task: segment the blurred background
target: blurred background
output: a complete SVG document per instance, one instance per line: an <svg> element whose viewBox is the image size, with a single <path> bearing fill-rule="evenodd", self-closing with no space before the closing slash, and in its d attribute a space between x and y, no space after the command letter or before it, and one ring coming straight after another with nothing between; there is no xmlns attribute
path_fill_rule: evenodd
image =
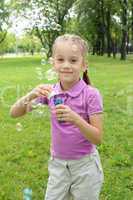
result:
<svg viewBox="0 0 133 200"><path fill-rule="evenodd" d="M41 0L0 0L0 55L2 56L6 54L25 54L29 53L33 54L39 52L41 47L47 48L47 54L50 55L51 51L51 46L55 38L59 35L65 33L73 33L78 34L88 41L90 49L90 52L94 55L103 55L106 53L109 58L111 55L115 58L117 54L120 54L120 59L125 60L127 54L131 54L133 51L133 0L121 0L117 1L113 0L67 0Z"/></svg>

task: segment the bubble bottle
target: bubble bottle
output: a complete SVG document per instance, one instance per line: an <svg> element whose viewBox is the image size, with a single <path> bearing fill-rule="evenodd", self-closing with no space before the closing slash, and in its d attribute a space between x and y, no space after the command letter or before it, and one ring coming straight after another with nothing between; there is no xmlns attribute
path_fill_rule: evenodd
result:
<svg viewBox="0 0 133 200"><path fill-rule="evenodd" d="M63 104L63 99L59 98L54 98L54 104L55 106L61 104Z"/></svg>
<svg viewBox="0 0 133 200"><path fill-rule="evenodd" d="M55 106L61 104L65 103L64 102L63 99L58 97L54 97L54 104ZM59 123L63 123L65 121L59 120L58 119Z"/></svg>

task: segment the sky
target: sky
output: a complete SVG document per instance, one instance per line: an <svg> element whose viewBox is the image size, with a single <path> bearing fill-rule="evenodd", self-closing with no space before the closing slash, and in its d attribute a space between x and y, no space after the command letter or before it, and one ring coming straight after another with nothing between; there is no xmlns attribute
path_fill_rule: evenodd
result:
<svg viewBox="0 0 133 200"><path fill-rule="evenodd" d="M12 25L10 29L9 27L9 32L13 33L18 37L19 37L24 34L24 29L29 25L30 21L25 19L25 18L20 17L22 18L17 18L17 20L15 16L11 16L10 19L12 23Z"/></svg>

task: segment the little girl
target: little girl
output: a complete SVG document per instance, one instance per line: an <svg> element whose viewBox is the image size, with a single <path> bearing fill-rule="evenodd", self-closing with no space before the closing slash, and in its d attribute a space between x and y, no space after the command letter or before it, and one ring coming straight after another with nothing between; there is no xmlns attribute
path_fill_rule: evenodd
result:
<svg viewBox="0 0 133 200"><path fill-rule="evenodd" d="M102 167L100 160L99 154L96 148L96 145L101 143L103 131L102 122L102 117L103 109L101 96L97 88L91 86L87 73L86 57L87 51L87 45L85 41L78 36L66 34L58 37L54 42L52 50L52 57L53 67L58 75L59 82L53 86L51 85L43 84L38 86L25 96L18 100L11 108L11 115L14 117L19 117L32 110L33 103L40 103L48 105L51 111L51 156L48 164L49 176L45 199L46 200L68 200L72 197L73 200L98 200L104 177ZM79 77L83 71L83 79Z"/></svg>

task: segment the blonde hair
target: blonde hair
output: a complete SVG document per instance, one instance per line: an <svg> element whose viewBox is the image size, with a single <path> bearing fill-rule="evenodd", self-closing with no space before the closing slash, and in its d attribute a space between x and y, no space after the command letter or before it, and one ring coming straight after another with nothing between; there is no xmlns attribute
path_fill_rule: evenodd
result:
<svg viewBox="0 0 133 200"><path fill-rule="evenodd" d="M53 56L56 48L57 43L63 41L70 41L75 44L80 48L81 52L82 55L84 60L86 60L88 52L88 43L83 39L79 36L74 34L63 34L65 35L58 36L55 40L52 47L52 54ZM87 74L87 69L83 74L83 79L86 83L87 84L91 84L89 78Z"/></svg>
<svg viewBox="0 0 133 200"><path fill-rule="evenodd" d="M83 56L85 57L87 55L88 51L88 46L87 42L80 37L80 36L72 34L65 34L60 36L58 36L55 40L53 44L52 51L53 52L54 52L56 47L57 42L64 41L70 41L78 46L79 46L80 49Z"/></svg>

